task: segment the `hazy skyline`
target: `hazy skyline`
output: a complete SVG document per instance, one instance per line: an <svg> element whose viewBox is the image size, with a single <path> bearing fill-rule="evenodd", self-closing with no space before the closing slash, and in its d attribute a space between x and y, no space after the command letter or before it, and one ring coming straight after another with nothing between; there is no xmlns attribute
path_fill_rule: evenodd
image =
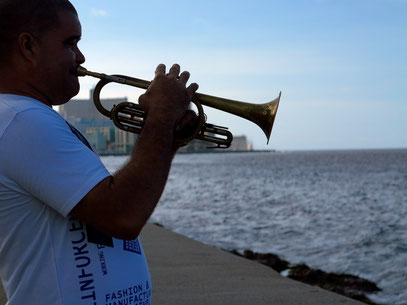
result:
<svg viewBox="0 0 407 305"><path fill-rule="evenodd" d="M87 60L84 66L91 70L112 74L124 74L151 80L157 64L164 63L168 66L176 62L191 73L191 80L201 85L198 92L255 103L261 103L272 100L282 91L282 96L269 146L260 128L246 120L207 108L208 122L229 127L234 135L245 134L257 149L347 149L370 148L407 148L407 142L407 27L407 0L365 0L341 1L325 0L281 1L142 1L73 0L83 26L83 38L79 45ZM105 97L119 97L126 96L135 101L142 90L112 84L103 91ZM88 98L89 90L97 83L96 79L82 78L79 98Z"/></svg>

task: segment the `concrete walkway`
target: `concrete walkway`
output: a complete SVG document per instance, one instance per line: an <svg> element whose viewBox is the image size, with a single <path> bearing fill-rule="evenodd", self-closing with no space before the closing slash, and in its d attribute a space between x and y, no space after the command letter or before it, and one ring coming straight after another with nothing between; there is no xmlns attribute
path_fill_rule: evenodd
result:
<svg viewBox="0 0 407 305"><path fill-rule="evenodd" d="M152 299L154 305L246 305L250 304L263 305L347 305L364 304L345 297L283 277L272 269L259 263L242 258L216 248L202 244L149 223L143 231L141 238L148 261L152 279L153 290Z"/></svg>
<svg viewBox="0 0 407 305"><path fill-rule="evenodd" d="M153 288L153 296L152 300L154 305L246 305L250 304L263 305L359 305L364 304L348 298L311 286L297 282L281 276L270 268L255 262L239 257L218 249L192 240L152 224L148 224L144 229L141 237L148 261L151 273ZM5 304L6 299L0 286L0 305Z"/></svg>

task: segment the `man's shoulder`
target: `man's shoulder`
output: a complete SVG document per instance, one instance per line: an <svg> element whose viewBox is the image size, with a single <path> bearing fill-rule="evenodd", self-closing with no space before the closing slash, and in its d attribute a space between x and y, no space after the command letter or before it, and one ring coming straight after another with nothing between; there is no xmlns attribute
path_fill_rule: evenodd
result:
<svg viewBox="0 0 407 305"><path fill-rule="evenodd" d="M30 117L39 119L39 116L47 116L54 117L60 119L56 111L37 100L25 96L6 94L0 94L0 138L4 133L5 131L12 122L15 121L15 118L20 115L24 115L25 120L29 119Z"/></svg>
<svg viewBox="0 0 407 305"><path fill-rule="evenodd" d="M49 107L39 101L29 97L20 95L6 94L0 94L0 116L5 112L11 112L18 113L26 110L33 109L45 109Z"/></svg>

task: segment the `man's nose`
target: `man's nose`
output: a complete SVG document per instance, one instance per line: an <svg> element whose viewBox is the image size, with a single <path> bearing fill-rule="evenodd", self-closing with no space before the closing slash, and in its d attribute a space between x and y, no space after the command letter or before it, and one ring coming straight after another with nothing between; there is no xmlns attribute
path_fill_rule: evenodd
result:
<svg viewBox="0 0 407 305"><path fill-rule="evenodd" d="M79 49L78 47L76 57L76 62L80 63L78 64L83 64L85 61L86 60L84 55L83 54Z"/></svg>

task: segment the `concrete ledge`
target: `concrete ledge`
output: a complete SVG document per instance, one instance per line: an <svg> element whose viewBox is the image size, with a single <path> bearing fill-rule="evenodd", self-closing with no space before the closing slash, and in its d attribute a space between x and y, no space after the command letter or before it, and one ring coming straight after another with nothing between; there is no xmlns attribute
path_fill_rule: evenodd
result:
<svg viewBox="0 0 407 305"><path fill-rule="evenodd" d="M141 235L143 245L149 264L153 285L152 304L159 305L244 305L250 304L267 305L363 305L361 303L343 296L339 295L283 277L268 267L187 238L152 224L147 224ZM6 300L2 287L0 285L0 305L5 304Z"/></svg>
<svg viewBox="0 0 407 305"><path fill-rule="evenodd" d="M289 279L282 276L270 268L260 264L198 242L149 223L144 229L141 236L143 245L149 264L152 280L153 289L152 298L153 304L164 305L218 305L245 305L250 304L263 305L333 305L340 304L357 305L363 304L355 300Z"/></svg>

